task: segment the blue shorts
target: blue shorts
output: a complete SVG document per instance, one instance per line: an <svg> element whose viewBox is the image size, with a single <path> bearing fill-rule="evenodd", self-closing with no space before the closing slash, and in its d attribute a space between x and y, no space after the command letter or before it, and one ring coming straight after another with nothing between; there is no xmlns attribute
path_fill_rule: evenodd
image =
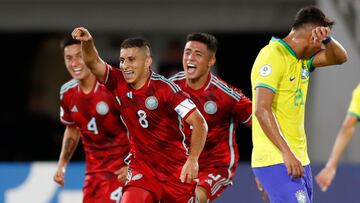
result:
<svg viewBox="0 0 360 203"><path fill-rule="evenodd" d="M287 170L285 164L279 164L265 167L252 168L255 175L259 180L268 194L271 203L311 203L313 194L313 183L310 165L304 166L304 174L301 178L293 179L287 174Z"/></svg>

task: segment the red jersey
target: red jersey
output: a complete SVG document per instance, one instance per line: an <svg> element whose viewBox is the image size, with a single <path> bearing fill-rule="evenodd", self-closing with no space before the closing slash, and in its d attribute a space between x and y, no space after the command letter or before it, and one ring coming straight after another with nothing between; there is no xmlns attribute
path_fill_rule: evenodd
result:
<svg viewBox="0 0 360 203"><path fill-rule="evenodd" d="M205 146L199 158L199 171L204 170L204 168L212 168L225 167L230 169L237 164L239 156L238 153L238 149L236 141L235 130L239 122L245 124L251 122L252 108L252 104L251 100L242 94L240 90L236 89L212 74L210 73L207 81L202 88L195 90L187 86L184 72L180 72L170 79L180 86L185 92L189 93L192 99L207 122L208 126L208 134Z"/></svg>
<svg viewBox="0 0 360 203"><path fill-rule="evenodd" d="M144 162L151 168L159 180L165 180L170 177L178 179L182 168L186 161L188 156L188 144L187 137L183 132L183 123L182 119L186 119L196 108L196 107L186 94L184 94L178 86L164 77L153 72L151 72L147 81L143 87L137 90L133 89L125 80L120 70L107 65L104 81L105 86L114 94L121 108L122 114L124 117L125 123L130 133L130 138L132 146L133 157L132 161Z"/></svg>
<svg viewBox="0 0 360 203"><path fill-rule="evenodd" d="M81 138L84 148L86 159L86 174L96 173L97 172L113 172L124 166L124 158L128 155L130 146L126 129L120 118L120 113L116 108L116 102L112 94L103 85L98 82L97 81L89 94L83 93L77 80L74 79L62 85L60 93L60 103L61 107L60 118L61 122L66 125L75 125L81 133Z"/></svg>

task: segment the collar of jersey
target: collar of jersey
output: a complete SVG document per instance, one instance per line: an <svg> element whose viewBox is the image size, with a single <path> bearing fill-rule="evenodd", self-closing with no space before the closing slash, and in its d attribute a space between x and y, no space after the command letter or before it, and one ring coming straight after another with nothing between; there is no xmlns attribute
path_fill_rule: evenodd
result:
<svg viewBox="0 0 360 203"><path fill-rule="evenodd" d="M295 57L297 59L298 59L295 53L291 47L283 40L279 38L273 37L272 37L271 41L280 43L281 44L289 51L291 55Z"/></svg>

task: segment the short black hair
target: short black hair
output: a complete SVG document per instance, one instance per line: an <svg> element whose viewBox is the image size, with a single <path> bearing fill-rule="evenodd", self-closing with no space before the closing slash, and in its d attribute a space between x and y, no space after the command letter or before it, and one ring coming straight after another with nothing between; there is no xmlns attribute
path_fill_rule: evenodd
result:
<svg viewBox="0 0 360 203"><path fill-rule="evenodd" d="M65 37L60 43L60 47L63 52L65 48L65 47L76 44L81 44L81 41L74 39L71 37Z"/></svg>
<svg viewBox="0 0 360 203"><path fill-rule="evenodd" d="M148 48L148 49L151 55L151 49L149 41L148 41L142 37L134 37L132 38L128 38L124 40L121 44L120 48L122 49L133 48Z"/></svg>
<svg viewBox="0 0 360 203"><path fill-rule="evenodd" d="M332 28L332 26L336 23L325 16L325 14L317 7L312 5L303 8L298 11L295 17L295 19L292 28L295 29L296 29L306 24L312 24L316 25L321 26Z"/></svg>
<svg viewBox="0 0 360 203"><path fill-rule="evenodd" d="M216 54L218 46L218 44L217 40L213 35L206 33L199 32L197 33L192 33L188 35L187 34L186 42L193 41L197 41L206 44L209 50Z"/></svg>

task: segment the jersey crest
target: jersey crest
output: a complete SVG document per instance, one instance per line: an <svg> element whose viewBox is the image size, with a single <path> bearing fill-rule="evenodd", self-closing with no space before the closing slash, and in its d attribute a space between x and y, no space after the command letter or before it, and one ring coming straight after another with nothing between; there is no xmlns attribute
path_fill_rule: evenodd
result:
<svg viewBox="0 0 360 203"><path fill-rule="evenodd" d="M101 115L106 115L109 111L109 107L107 103L103 101L101 101L97 103L96 108L97 113Z"/></svg>
<svg viewBox="0 0 360 203"><path fill-rule="evenodd" d="M212 101L207 101L206 103L205 101L204 107L204 111L209 114L215 114L217 111L217 106L216 102Z"/></svg>
<svg viewBox="0 0 360 203"><path fill-rule="evenodd" d="M158 101L156 97L154 96L149 96L145 101L145 105L147 109L151 110L155 110L158 106Z"/></svg>

